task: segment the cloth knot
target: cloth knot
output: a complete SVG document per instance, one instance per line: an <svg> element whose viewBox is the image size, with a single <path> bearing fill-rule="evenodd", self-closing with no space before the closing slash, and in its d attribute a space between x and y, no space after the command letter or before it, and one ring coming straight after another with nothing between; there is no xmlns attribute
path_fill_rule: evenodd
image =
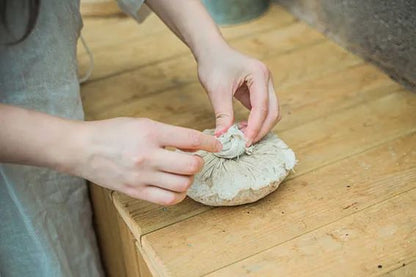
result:
<svg viewBox="0 0 416 277"><path fill-rule="evenodd" d="M246 148L246 141L244 137L244 133L240 130L236 124L235 124L229 128L228 131L219 137L218 140L222 143L223 147L222 151L213 154L218 157L226 159L232 159L240 156L244 154L251 155L252 151L252 146Z"/></svg>

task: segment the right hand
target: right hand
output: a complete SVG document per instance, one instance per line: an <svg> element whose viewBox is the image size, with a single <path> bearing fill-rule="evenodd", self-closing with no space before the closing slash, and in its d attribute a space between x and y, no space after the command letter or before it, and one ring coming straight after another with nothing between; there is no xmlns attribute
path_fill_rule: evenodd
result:
<svg viewBox="0 0 416 277"><path fill-rule="evenodd" d="M76 169L76 174L104 187L122 192L132 197L145 200L163 205L173 205L183 200L186 196L186 192L193 181L193 175L200 171L203 165L203 160L200 156L166 150L165 147L175 147L179 149L191 151L202 150L213 152L221 151L222 144L214 137L195 130L165 124L146 119L124 118L116 118L107 120L86 122L85 127L86 135L84 156Z"/></svg>

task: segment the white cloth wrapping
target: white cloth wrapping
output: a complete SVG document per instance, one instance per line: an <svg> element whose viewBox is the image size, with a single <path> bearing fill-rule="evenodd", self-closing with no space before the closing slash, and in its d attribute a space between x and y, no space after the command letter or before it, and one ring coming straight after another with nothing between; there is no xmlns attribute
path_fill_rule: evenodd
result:
<svg viewBox="0 0 416 277"><path fill-rule="evenodd" d="M92 214L85 180L46 169L28 166L0 164L0 276L90 276L103 276L95 237L92 225ZM19 38L25 29L25 18L27 10L26 1L8 1L7 13L8 29L0 25L0 102L37 110L61 117L81 120L84 116L79 91L76 56L76 45L82 25L79 9L79 0L56 1L52 0L42 0L38 19L35 29L27 39L17 45L5 45L14 37ZM143 1L119 0L121 6L131 10L130 15L136 14Z"/></svg>

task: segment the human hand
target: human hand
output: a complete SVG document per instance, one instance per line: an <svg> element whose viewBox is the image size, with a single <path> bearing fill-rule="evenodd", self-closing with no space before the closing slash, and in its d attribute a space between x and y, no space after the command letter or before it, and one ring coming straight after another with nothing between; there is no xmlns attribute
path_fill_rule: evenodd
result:
<svg viewBox="0 0 416 277"><path fill-rule="evenodd" d="M203 159L198 156L166 150L165 147L174 147L184 150L203 150L213 152L220 151L222 146L216 138L191 129L173 126L146 119L122 118L116 118L108 120L85 122L82 133L84 137L84 153L81 160L74 173L102 186L122 192L132 197L164 205L171 205L182 201L186 196L186 191L192 183L193 177L203 166Z"/></svg>
<svg viewBox="0 0 416 277"><path fill-rule="evenodd" d="M197 57L198 65L198 75L201 82L207 92L213 107L216 118L216 128L215 135L218 136L227 131L234 121L232 101L233 96L241 102L250 112L244 133L246 137L248 146L258 141L272 129L279 119L279 112L278 101L274 89L270 71L262 62L244 55L226 46L222 46L207 52Z"/></svg>

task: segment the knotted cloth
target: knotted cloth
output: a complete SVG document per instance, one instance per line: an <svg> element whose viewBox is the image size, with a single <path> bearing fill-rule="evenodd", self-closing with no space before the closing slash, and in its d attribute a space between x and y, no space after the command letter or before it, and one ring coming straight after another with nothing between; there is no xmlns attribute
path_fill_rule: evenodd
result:
<svg viewBox="0 0 416 277"><path fill-rule="evenodd" d="M217 153L212 153L204 151L199 151L195 153L204 159L204 167L199 173L195 175L194 181L188 192L188 196L197 201L207 205L218 206L227 206L238 205L257 201L275 190L281 182L295 166L296 162L295 154L282 140L272 133L267 134L263 139L250 147L246 147L246 143L243 132L239 130L237 125L233 125L227 132L218 138L223 145L222 151ZM214 130L210 129L203 132L213 136Z"/></svg>
<svg viewBox="0 0 416 277"><path fill-rule="evenodd" d="M244 133L240 130L237 125L233 125L233 126L229 128L227 132L219 137L218 139L223 145L222 151L213 154L217 157L228 159L232 159L240 156L244 154L250 155L252 152L252 146L246 148L246 141L244 137Z"/></svg>

